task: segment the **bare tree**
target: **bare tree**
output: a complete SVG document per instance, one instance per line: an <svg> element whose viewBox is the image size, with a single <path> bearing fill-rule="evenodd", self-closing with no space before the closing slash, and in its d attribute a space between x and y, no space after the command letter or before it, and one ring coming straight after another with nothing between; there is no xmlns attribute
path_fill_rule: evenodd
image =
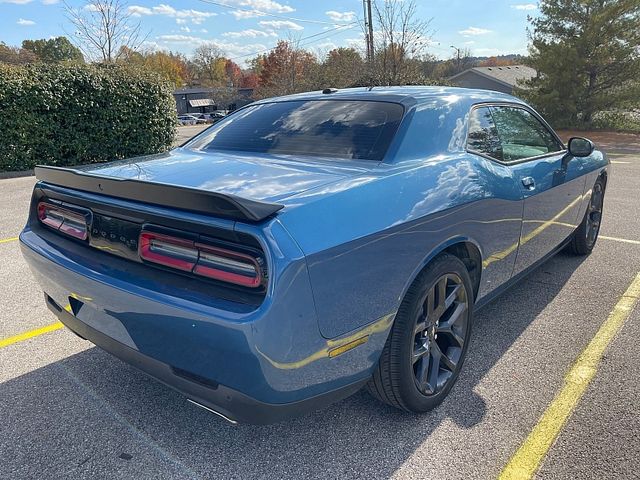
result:
<svg viewBox="0 0 640 480"><path fill-rule="evenodd" d="M192 57L192 61L195 66L201 85L211 87L226 86L226 78L225 71L226 59L223 53L217 45L213 43L205 43L196 48Z"/></svg>
<svg viewBox="0 0 640 480"><path fill-rule="evenodd" d="M138 49L147 38L141 32L140 23L133 19L124 0L87 0L82 7L75 8L64 2L67 19L73 24L75 31L73 36L78 46L88 58L105 62L111 62L117 60L124 52Z"/></svg>
<svg viewBox="0 0 640 480"><path fill-rule="evenodd" d="M431 37L430 24L432 19L422 19L417 17L415 0L384 0L374 3L376 30L374 34L375 53L373 77L375 82L387 85L394 85L420 82L421 77L418 58L426 51Z"/></svg>

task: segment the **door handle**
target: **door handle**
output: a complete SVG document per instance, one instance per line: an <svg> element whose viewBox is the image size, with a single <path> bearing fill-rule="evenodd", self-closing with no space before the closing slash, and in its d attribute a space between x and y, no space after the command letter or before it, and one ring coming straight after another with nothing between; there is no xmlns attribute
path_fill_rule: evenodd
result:
<svg viewBox="0 0 640 480"><path fill-rule="evenodd" d="M528 190L534 190L535 188L535 180L531 177L525 177L521 179L523 186Z"/></svg>

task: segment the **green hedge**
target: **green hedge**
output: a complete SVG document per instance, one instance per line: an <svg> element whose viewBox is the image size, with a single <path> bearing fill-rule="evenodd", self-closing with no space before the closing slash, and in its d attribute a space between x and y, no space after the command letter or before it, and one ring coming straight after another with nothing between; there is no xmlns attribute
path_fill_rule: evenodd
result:
<svg viewBox="0 0 640 480"><path fill-rule="evenodd" d="M176 109L170 86L152 73L122 65L97 64L93 65L46 65L12 66L0 64L0 171L27 170L38 164L65 166L110 160L163 151L170 147L175 135Z"/></svg>

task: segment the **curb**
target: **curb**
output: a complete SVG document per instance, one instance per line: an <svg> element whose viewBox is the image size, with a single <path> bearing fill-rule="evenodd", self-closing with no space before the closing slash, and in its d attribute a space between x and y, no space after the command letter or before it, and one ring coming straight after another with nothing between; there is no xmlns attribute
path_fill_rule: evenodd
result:
<svg viewBox="0 0 640 480"><path fill-rule="evenodd" d="M33 176L35 171L31 170L27 170L25 171L0 171L0 180L3 179L7 179L24 177Z"/></svg>

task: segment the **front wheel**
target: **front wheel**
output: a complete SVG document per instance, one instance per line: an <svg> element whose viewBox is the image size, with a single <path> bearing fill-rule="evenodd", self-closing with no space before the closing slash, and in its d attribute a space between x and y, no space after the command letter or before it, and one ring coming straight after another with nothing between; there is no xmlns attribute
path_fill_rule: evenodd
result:
<svg viewBox="0 0 640 480"><path fill-rule="evenodd" d="M605 185L602 178L598 178L593 187L590 201L584 217L581 223L575 231L569 247L570 251L576 255L587 255L591 253L596 243L599 233L602 217L603 207L604 201Z"/></svg>
<svg viewBox="0 0 640 480"><path fill-rule="evenodd" d="M473 293L468 272L463 262L453 255L443 254L426 267L409 289L399 309L375 372L367 387L373 396L386 403L403 410L421 413L432 409L443 401L455 382L465 358L471 331L473 303Z"/></svg>

